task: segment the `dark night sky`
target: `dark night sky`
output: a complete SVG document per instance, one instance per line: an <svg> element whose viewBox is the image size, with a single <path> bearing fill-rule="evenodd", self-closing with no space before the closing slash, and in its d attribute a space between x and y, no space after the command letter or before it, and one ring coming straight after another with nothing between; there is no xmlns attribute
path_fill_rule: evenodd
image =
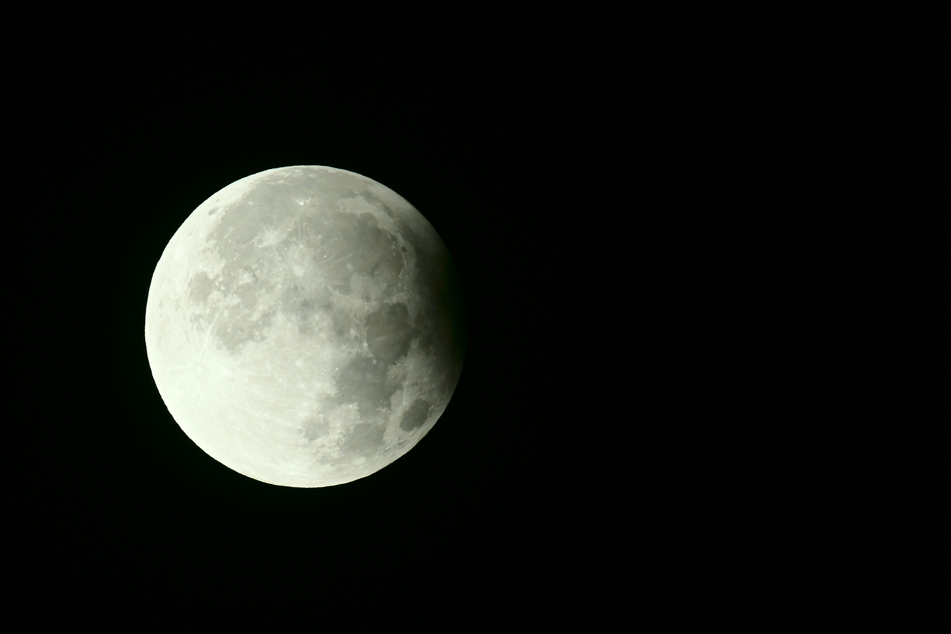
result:
<svg viewBox="0 0 951 634"><path fill-rule="evenodd" d="M78 35L36 54L48 78L24 112L73 174L39 190L82 203L64 223L76 278L63 299L77 314L68 347L82 363L57 366L66 411L41 432L56 445L30 501L46 545L28 579L40 589L50 577L145 611L155 599L168 613L184 599L232 613L241 596L256 596L260 607L312 604L315 614L348 603L346 587L392 589L383 606L401 614L408 604L466 620L565 611L579 618L624 619L636 602L695 592L729 601L755 590L780 598L785 585L860 561L864 534L846 530L846 517L876 517L903 496L891 487L892 429L864 411L882 411L895 384L867 369L897 363L898 350L880 343L888 323L874 297L913 295L872 236L891 235L889 254L907 248L909 239L878 206L894 194L894 152L930 114L890 102L902 79L902 57L869 58L876 31L862 31L846 44L817 26L807 36L782 20L673 9L663 16L445 13L446 29L358 27L349 20L257 17L239 27L168 16L129 16L129 32ZM403 195L437 228L460 268L468 305L469 345L463 376L448 410L427 437L404 458L368 478L329 489L298 490L267 485L230 472L191 443L171 419L151 379L144 344L144 310L152 270L173 232L201 201L239 177L294 163L328 165L367 175Z"/></svg>

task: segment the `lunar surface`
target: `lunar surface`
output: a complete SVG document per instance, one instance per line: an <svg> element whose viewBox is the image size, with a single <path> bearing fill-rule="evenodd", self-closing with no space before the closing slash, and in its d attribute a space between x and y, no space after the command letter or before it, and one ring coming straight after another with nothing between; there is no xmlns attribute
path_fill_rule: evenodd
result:
<svg viewBox="0 0 951 634"><path fill-rule="evenodd" d="M465 343L463 299L458 277L446 246L428 221L402 197L379 183L358 174L322 166L293 166L264 171L233 182L200 205L171 238L154 271L146 306L145 335L148 358L156 385L173 418L201 449L227 467L259 481L293 487L321 487L349 482L372 474L405 454L431 429L446 408L461 374Z"/></svg>

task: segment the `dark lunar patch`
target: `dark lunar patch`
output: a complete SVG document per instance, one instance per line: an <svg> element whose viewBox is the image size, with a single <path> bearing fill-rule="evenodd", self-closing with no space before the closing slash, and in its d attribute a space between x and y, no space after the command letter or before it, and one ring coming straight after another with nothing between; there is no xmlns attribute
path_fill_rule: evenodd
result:
<svg viewBox="0 0 951 634"><path fill-rule="evenodd" d="M400 423L400 428L405 431L410 431L423 425L429 417L432 410L432 404L427 401L420 399L416 399L404 412L403 418Z"/></svg>
<svg viewBox="0 0 951 634"><path fill-rule="evenodd" d="M213 282L204 271L194 275L189 282L189 296L192 303L197 304L203 303L213 291Z"/></svg>
<svg viewBox="0 0 951 634"><path fill-rule="evenodd" d="M317 305L324 307L330 306L332 299L331 293L325 284L320 284L315 290L313 296Z"/></svg>
<svg viewBox="0 0 951 634"><path fill-rule="evenodd" d="M344 338L348 336L351 326L351 318L344 312L337 310L335 311L331 311L330 314L333 324L334 332L338 337Z"/></svg>
<svg viewBox="0 0 951 634"><path fill-rule="evenodd" d="M342 443L342 453L349 456L358 455L364 455L372 453L382 445L385 428L383 425L362 423L354 426L344 437Z"/></svg>
<svg viewBox="0 0 951 634"><path fill-rule="evenodd" d="M378 358L386 362L391 362L406 354L415 333L409 317L407 306L403 303L385 304L367 317L367 344L373 354Z"/></svg>
<svg viewBox="0 0 951 634"><path fill-rule="evenodd" d="M393 210L382 199L378 197L370 190L366 189L359 194L367 201L381 209L385 214L391 218L397 217Z"/></svg>
<svg viewBox="0 0 951 634"><path fill-rule="evenodd" d="M364 224L372 228L376 228L380 226L376 218L373 214L368 212L363 213L359 214L358 219Z"/></svg>
<svg viewBox="0 0 951 634"><path fill-rule="evenodd" d="M316 314L319 312L319 308L314 298L312 293L309 293L299 285L292 284L283 291L282 295L275 305L277 309L291 320L296 322L301 325L311 322Z"/></svg>
<svg viewBox="0 0 951 634"><path fill-rule="evenodd" d="M373 277L386 286L396 288L400 283L399 275L404 261L395 251L396 238L378 226L376 218L370 212L358 216L348 213L328 213L306 218L308 235L321 236L315 243L316 261L332 289L350 294L350 278L354 273Z"/></svg>
<svg viewBox="0 0 951 634"><path fill-rule="evenodd" d="M357 357L341 369L336 380L337 392L335 396L336 403L356 403L362 407L388 408L390 396L395 392L396 386L389 383L387 379L387 369L385 365L367 357Z"/></svg>

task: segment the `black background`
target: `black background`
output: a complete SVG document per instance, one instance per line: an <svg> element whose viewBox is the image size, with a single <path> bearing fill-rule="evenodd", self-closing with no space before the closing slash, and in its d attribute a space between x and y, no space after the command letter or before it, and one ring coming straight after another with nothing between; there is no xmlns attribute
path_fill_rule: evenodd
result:
<svg viewBox="0 0 951 634"><path fill-rule="evenodd" d="M23 576L31 597L56 596L63 607L40 616L118 619L127 614L173 618L196 609L215 622L305 613L359 625L378 613L401 626L436 619L449 629L482 620L515 629L555 617L584 627L621 624L653 605L712 618L704 605L756 624L755 614L785 614L790 605L839 606L871 574L890 581L859 596L862 606L888 611L907 581L891 569L925 561L888 547L904 529L925 549L936 540L937 506L918 486L939 474L938 462L919 452L929 419L910 415L911 391L931 388L936 380L907 358L929 354L923 328L898 328L910 318L923 325L934 300L922 291L937 255L918 241L931 231L928 217L909 228L904 219L926 203L917 192L934 174L909 167L911 146L927 137L934 116L923 84L908 70L933 57L926 39L912 48L890 16L779 16L681 8L658 14L451 9L375 16L285 11L212 15L130 13L108 28L88 14L57 14L41 45L23 45L18 65L24 89L10 134L30 137L25 176L35 227L62 232L55 260L35 295L55 299L39 318L54 341L31 387L55 383L63 393L36 392L55 415L35 417L36 436L17 457L29 462L21 543L34 559ZM151 378L144 343L144 311L152 271L171 235L196 206L227 184L263 169L296 164L329 165L369 176L404 196L435 226L461 269L470 333L463 375L446 414L412 452L371 477L333 488L304 490L265 485L228 470L195 447L170 417ZM911 510L925 511L925 522L900 526Z"/></svg>

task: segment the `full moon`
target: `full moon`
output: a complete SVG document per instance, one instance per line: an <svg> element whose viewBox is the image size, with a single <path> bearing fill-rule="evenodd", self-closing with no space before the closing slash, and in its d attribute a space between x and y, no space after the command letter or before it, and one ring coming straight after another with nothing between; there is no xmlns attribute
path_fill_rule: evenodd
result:
<svg viewBox="0 0 951 634"><path fill-rule="evenodd" d="M446 246L430 223L400 195L360 174L323 166L294 166L266 170L227 185L195 209L171 238L153 272L145 313L145 342L152 375L169 412L188 437L213 459L241 474L266 483L294 487L322 487L345 483L373 474L408 452L434 425L447 406L460 377L465 349L464 307L459 277Z"/></svg>

